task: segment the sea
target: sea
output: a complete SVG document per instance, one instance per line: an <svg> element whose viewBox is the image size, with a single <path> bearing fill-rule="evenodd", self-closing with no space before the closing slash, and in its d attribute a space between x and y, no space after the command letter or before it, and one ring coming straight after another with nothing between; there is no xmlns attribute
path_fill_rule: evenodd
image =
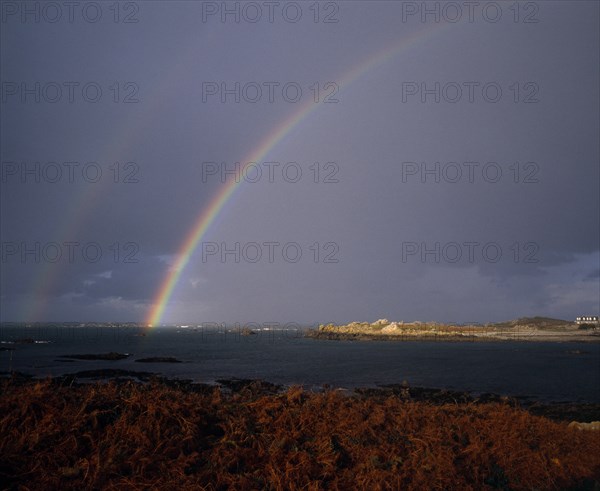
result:
<svg viewBox="0 0 600 491"><path fill-rule="evenodd" d="M583 402L600 403L600 343L511 341L507 342L389 341L337 341L305 338L303 328L258 330L252 335L242 335L241 329L190 327L162 327L149 330L138 327L85 327L37 326L32 328L3 326L0 330L0 373L21 372L41 378L75 373L79 371L112 368L124 370L153 372L166 377L190 380L202 383L214 383L218 380L234 378L259 379L286 386L300 385L312 390L328 387L349 389L407 382L411 386L425 387L526 397L543 402ZM110 352L131 354L127 359L113 361L71 360L61 357L76 354L96 354ZM141 363L134 360L149 357L174 357L183 363Z"/></svg>

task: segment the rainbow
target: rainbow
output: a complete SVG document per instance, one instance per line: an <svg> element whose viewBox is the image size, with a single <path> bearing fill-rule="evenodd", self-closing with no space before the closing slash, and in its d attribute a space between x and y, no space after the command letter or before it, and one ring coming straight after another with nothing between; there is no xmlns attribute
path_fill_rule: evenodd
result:
<svg viewBox="0 0 600 491"><path fill-rule="evenodd" d="M175 262L166 275L152 302L152 306L147 317L146 322L150 328L158 326L161 322L165 310L182 273L185 269L199 243L236 189L244 182L241 178L238 182L232 179L223 184L214 197L199 215L181 245ZM360 63L356 65L343 75L337 82L339 88L346 87L364 74L414 46L417 41L425 39L430 34L452 25L440 23L430 25L406 37ZM297 127L303 120L320 106L309 99L300 108L275 127L242 162L241 172L250 164L262 161L270 151Z"/></svg>

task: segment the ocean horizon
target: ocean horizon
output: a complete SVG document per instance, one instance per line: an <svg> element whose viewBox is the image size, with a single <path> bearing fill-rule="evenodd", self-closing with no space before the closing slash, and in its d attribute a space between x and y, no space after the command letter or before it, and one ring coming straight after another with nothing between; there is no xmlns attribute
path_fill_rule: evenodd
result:
<svg viewBox="0 0 600 491"><path fill-rule="evenodd" d="M191 380L198 383L214 383L218 380L234 378L259 379L286 386L299 385L316 390L324 386L348 389L405 383L412 386L526 397L544 402L581 402L600 403L600 344L573 342L495 341L334 341L304 338L302 329L268 328L246 336L234 328L161 327L149 330L138 327L108 327L88 328L39 326L32 328L3 327L0 333L0 372L22 372L39 378L60 376L86 370L113 369L150 372L169 378ZM111 351L130 355L122 360L76 360L62 357L70 355L110 353ZM170 357L182 363L141 363L134 360L153 357Z"/></svg>

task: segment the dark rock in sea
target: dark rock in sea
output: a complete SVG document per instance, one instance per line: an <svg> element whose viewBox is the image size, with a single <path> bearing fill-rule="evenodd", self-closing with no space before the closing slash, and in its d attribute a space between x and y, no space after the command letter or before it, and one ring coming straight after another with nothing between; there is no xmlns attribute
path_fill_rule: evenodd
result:
<svg viewBox="0 0 600 491"><path fill-rule="evenodd" d="M144 358L135 360L135 362L150 363L182 363L182 361L172 357L146 357L148 358Z"/></svg>
<svg viewBox="0 0 600 491"><path fill-rule="evenodd" d="M112 361L125 359L131 356L131 354L124 353L126 354L111 352L110 353L98 354L83 354L65 355L61 355L60 358L64 358L74 360L97 360Z"/></svg>
<svg viewBox="0 0 600 491"><path fill-rule="evenodd" d="M242 329L240 334L243 336L247 336L256 335L258 334L254 331L246 327Z"/></svg>
<svg viewBox="0 0 600 491"><path fill-rule="evenodd" d="M35 340L32 338L21 338L23 339L18 339L13 342L16 344L35 344Z"/></svg>

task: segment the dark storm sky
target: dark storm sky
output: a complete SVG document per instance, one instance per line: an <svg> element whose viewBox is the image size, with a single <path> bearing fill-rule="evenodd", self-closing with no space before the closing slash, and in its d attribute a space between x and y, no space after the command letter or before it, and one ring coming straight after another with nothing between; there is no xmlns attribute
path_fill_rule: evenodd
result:
<svg viewBox="0 0 600 491"><path fill-rule="evenodd" d="M144 320L190 228L223 185L220 174L203 176L208 161L226 170L247 158L261 141L307 103L317 106L258 162L262 177L243 181L219 214L179 278L163 322L341 322L387 318L396 320L493 321L533 314L566 318L600 311L599 178L599 3L586 1L494 2L385 2L373 1L307 2L83 2L79 4L3 1L1 31L2 110L1 115L1 321ZM346 84L343 76L395 46L399 49ZM293 102L294 91L282 92L284 84L302 89L300 101ZM277 162L271 183L265 162ZM277 243L271 261L265 243ZM287 162L296 162L288 175L281 172ZM208 86L220 89L216 95L202 93ZM265 83L275 83L271 102ZM333 92L338 103L322 101ZM294 170L299 167L303 173L296 183ZM239 247L240 254L220 254ZM221 94L221 84L234 92Z"/></svg>

